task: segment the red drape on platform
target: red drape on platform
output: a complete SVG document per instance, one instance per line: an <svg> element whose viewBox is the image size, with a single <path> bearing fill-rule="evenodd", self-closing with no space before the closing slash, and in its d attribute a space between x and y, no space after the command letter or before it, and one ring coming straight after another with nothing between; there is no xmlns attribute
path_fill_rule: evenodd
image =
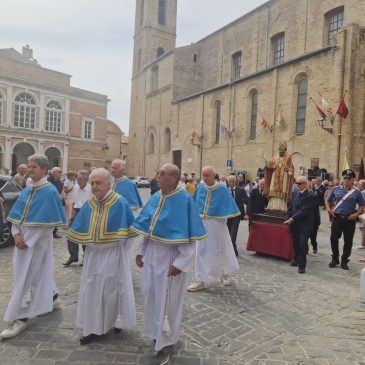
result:
<svg viewBox="0 0 365 365"><path fill-rule="evenodd" d="M252 221L247 244L247 250L279 257L290 260L294 257L294 253L291 236L287 226L268 223L262 222Z"/></svg>

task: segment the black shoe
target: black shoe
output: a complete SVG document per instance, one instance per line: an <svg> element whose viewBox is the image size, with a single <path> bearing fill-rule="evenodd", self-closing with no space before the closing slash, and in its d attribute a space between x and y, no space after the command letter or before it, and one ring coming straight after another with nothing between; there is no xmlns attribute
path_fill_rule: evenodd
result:
<svg viewBox="0 0 365 365"><path fill-rule="evenodd" d="M305 273L305 269L298 268L298 273L300 274L304 274Z"/></svg>
<svg viewBox="0 0 365 365"><path fill-rule="evenodd" d="M339 259L333 258L331 262L330 262L328 266L331 268L333 268L337 266L338 264L339 266Z"/></svg>
<svg viewBox="0 0 365 365"><path fill-rule="evenodd" d="M71 264L75 262L75 263L78 262L78 259L74 259L70 258L64 263L62 264L66 267L67 267L71 265Z"/></svg>
<svg viewBox="0 0 365 365"><path fill-rule="evenodd" d="M95 334L89 334L91 335L81 337L80 340L80 345L85 345L90 343L99 336Z"/></svg>
<svg viewBox="0 0 365 365"><path fill-rule="evenodd" d="M349 270L349 267L347 263L346 262L342 262L341 264L341 268L345 270Z"/></svg>
<svg viewBox="0 0 365 365"><path fill-rule="evenodd" d="M298 264L294 258L290 263L290 267L291 266L297 267L298 265Z"/></svg>
<svg viewBox="0 0 365 365"><path fill-rule="evenodd" d="M114 327L114 333L117 334L121 333L123 331L121 330L123 329Z"/></svg>
<svg viewBox="0 0 365 365"><path fill-rule="evenodd" d="M313 254L317 254L318 250L317 249L313 249Z"/></svg>

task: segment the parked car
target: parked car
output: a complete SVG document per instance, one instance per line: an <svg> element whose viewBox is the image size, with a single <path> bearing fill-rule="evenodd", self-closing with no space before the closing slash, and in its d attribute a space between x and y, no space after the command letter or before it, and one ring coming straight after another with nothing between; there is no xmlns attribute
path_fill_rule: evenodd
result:
<svg viewBox="0 0 365 365"><path fill-rule="evenodd" d="M5 218L6 218L13 205L23 189L16 184L11 176L4 175L0 175L0 190L4 197L4 201L3 205ZM4 225L3 237L0 241L0 248L7 246L13 243L13 238L11 234L11 226L7 221Z"/></svg>
<svg viewBox="0 0 365 365"><path fill-rule="evenodd" d="M137 186L138 187L149 187L150 185L148 178L144 177L137 176L133 181Z"/></svg>

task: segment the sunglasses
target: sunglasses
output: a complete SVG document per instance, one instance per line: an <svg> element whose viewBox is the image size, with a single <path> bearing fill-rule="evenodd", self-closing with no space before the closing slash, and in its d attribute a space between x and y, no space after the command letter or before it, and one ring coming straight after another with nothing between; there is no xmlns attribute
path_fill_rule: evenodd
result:
<svg viewBox="0 0 365 365"><path fill-rule="evenodd" d="M297 182L297 185L304 185L302 184L306 185L308 183L302 182Z"/></svg>

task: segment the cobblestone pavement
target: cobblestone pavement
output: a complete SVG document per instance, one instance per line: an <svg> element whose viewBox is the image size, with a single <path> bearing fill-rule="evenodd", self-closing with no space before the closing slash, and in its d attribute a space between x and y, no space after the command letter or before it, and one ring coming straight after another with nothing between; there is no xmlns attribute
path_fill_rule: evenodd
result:
<svg viewBox="0 0 365 365"><path fill-rule="evenodd" d="M362 255L362 250L353 249L349 271L328 268L330 256L329 231L327 215L322 212L322 223L319 233L319 254L308 254L307 274L301 275L285 261L244 251L247 238L247 222L241 223L239 235L240 271L234 275L234 286L224 287L218 283L209 285L203 292L187 293L183 321L179 343L173 350L169 364L176 365L285 365L365 365L365 304L359 303L359 275L363 265L357 262ZM142 337L143 325L139 270L133 267L138 323L137 330L116 335L111 333L94 343L86 346L79 346L80 331L75 328L75 319L81 267L74 265L64 269L62 264L68 257L65 239L54 240L56 281L63 304L63 308L29 321L29 328L15 338L0 342L0 364L62 365L67 364L85 365L108 364L152 364L152 341ZM0 249L0 316L4 314L11 293L12 247ZM355 243L359 243L359 233L357 228ZM2 321L0 330L6 326ZM142 193L147 196L147 189Z"/></svg>

